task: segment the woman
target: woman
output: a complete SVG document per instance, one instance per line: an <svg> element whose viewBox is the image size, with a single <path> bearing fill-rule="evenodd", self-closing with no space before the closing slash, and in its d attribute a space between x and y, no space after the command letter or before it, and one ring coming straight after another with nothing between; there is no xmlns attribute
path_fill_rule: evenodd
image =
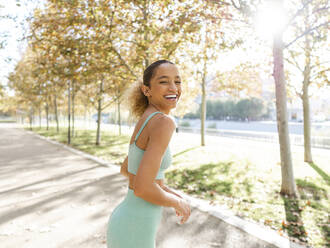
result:
<svg viewBox="0 0 330 248"><path fill-rule="evenodd" d="M161 220L163 207L169 207L173 208L181 219L181 224L185 223L190 215L190 208L187 201L164 185L163 181L164 177L164 171L170 166L171 160L171 154L168 145L176 126L172 118L168 116L171 109L175 108L181 94L181 81L177 67L173 63L166 60L160 60L149 65L144 72L143 79L143 84L136 88L132 98L132 113L141 118L137 123L130 142L128 155L121 166L121 173L128 177L129 181L129 187L125 198L113 211L109 219L107 231L107 244L108 248L154 248L157 230Z"/></svg>

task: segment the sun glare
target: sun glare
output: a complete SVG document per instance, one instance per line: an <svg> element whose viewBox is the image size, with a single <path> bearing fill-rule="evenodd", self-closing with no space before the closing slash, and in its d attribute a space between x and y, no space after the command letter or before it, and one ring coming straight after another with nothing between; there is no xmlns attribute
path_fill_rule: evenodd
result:
<svg viewBox="0 0 330 248"><path fill-rule="evenodd" d="M273 34L276 33L282 29L286 25L287 21L287 16L284 10L280 6L275 3L266 3L268 4L261 5L258 9L258 13L256 17L256 24L255 22L257 32L260 37L268 40L272 39Z"/></svg>

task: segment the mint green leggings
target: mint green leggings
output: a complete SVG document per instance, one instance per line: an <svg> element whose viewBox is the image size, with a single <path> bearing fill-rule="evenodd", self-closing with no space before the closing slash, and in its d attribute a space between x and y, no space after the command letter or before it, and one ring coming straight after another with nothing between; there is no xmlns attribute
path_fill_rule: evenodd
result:
<svg viewBox="0 0 330 248"><path fill-rule="evenodd" d="M161 220L163 207L146 201L141 198L134 195L134 191L129 188L127 194L123 201L114 209L109 219L107 229L107 248L155 248L155 242L157 230Z"/></svg>

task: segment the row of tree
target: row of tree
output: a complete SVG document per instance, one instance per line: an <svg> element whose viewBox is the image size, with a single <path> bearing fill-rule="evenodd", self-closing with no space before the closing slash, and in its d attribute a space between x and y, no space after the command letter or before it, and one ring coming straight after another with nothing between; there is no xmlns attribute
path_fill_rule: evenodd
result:
<svg viewBox="0 0 330 248"><path fill-rule="evenodd" d="M270 106L265 103L259 98L248 98L244 99L240 99L239 101L230 100L222 101L218 100L214 101L210 100L207 100L206 105L206 118L209 119L219 120L252 121L263 120L261 119L269 118L270 110L271 112ZM200 105L198 109L195 113L191 112L184 115L184 118L199 118L201 114L201 108Z"/></svg>
<svg viewBox="0 0 330 248"><path fill-rule="evenodd" d="M319 81L321 85L328 84L329 62L325 62L326 68L318 59L323 46L327 43L327 35L330 23L329 1L325 0L307 0L284 2L284 0L273 0L267 2L271 4L272 11L279 13L288 13L288 21L273 29L273 74L275 82L276 108L280 149L282 180L281 193L294 196L297 194L293 171L288 127L287 108L287 92L284 60L289 61L299 69L302 76L302 84L301 91L297 92L302 99L304 116L304 139L305 161L312 163L311 145L310 122L309 96L308 91L310 84ZM251 20L251 16L255 16L257 9L254 1L238 0L238 2L232 1L235 7L249 20ZM286 40L282 39L286 34ZM312 64L314 65L312 71Z"/></svg>
<svg viewBox="0 0 330 248"><path fill-rule="evenodd" d="M44 9L37 9L31 21L31 29L28 48L15 70L9 77L11 87L15 92L16 103L22 111L26 111L31 117L38 111L40 116L43 108L48 120L49 111L53 111L58 124L58 107L66 106L68 118L68 144L74 132L74 119L77 109L95 109L100 117L103 110L116 103L120 122L120 106L127 88L142 75L143 69L154 60L161 58L170 59L181 66L184 81L196 81L201 83L201 144L205 146L205 127L207 84L217 82L219 86L218 90L225 90L228 86L233 93L245 89L249 85L240 83L228 84L227 79L211 70L211 66L221 52L230 50L242 44L245 37L253 31L253 20L259 4L267 1L247 1L243 0L223 1L158 1L82 0L68 1L48 0ZM327 32L329 25L328 0L290 0L286 7L290 15L287 25L275 30L273 42L273 73L275 81L277 119L281 154L282 176L282 194L296 195L292 166L287 119L286 80L284 68L284 59L302 69L303 84L301 94L304 105L305 149L305 160L311 162L308 87L313 82L326 82L328 68L323 66L317 55L327 39ZM176 115L183 115L199 90L196 88L188 93L181 103ZM270 0L276 5L284 12L283 0ZM96 145L100 143L100 120L98 124ZM287 43L282 40L285 30L290 30Z"/></svg>
<svg viewBox="0 0 330 248"><path fill-rule="evenodd" d="M139 80L142 72L150 62L162 58L172 60L182 66L183 79L194 78L199 81L197 71L190 69L190 64L185 61L189 52L195 63L202 61L209 64L212 60L208 57L193 56L191 50L183 49L189 44L196 51L204 49L206 46L223 48L232 47L239 42L229 40L225 41L225 35L215 31L211 42L200 36L200 31L207 33L206 27L217 31L224 19L230 19L226 5L220 7L212 3L196 1L109 1L105 0L101 1L48 1L44 10L36 10L31 21L31 33L29 37L29 46L22 60L17 64L15 72L9 76L11 87L19 98L20 107L26 109L30 116L45 109L47 120L51 108L55 114L58 127L58 105L67 105L68 123L68 144L74 132L74 117L76 113L77 105L84 105L85 109L95 108L100 117L103 110L113 104L117 104L120 117L120 106L127 88L135 81ZM179 115L185 111L190 102L184 101L177 113ZM98 122L96 145L100 143L100 122ZM210 21L210 25L204 25L206 21Z"/></svg>

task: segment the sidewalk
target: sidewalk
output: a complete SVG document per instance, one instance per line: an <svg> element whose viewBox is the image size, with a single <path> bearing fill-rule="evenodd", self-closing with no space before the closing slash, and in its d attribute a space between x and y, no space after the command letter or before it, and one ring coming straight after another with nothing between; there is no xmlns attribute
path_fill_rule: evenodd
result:
<svg viewBox="0 0 330 248"><path fill-rule="evenodd" d="M0 240L1 248L34 247L52 248L50 247L73 248L106 247L106 225L111 212L123 199L126 193L128 185L127 179L119 174L119 167L100 163L71 151L60 145L53 144L19 128L12 124L0 124ZM298 245L286 242L284 238L274 235L269 238L274 240L273 244L263 241L250 233L262 231L242 220L210 207L206 212L201 210L203 202L193 201L190 219L183 225L177 224L177 217L172 209L164 208L164 214L157 238L157 248L203 248L220 247L224 248L299 247ZM273 233L265 231L265 236Z"/></svg>

